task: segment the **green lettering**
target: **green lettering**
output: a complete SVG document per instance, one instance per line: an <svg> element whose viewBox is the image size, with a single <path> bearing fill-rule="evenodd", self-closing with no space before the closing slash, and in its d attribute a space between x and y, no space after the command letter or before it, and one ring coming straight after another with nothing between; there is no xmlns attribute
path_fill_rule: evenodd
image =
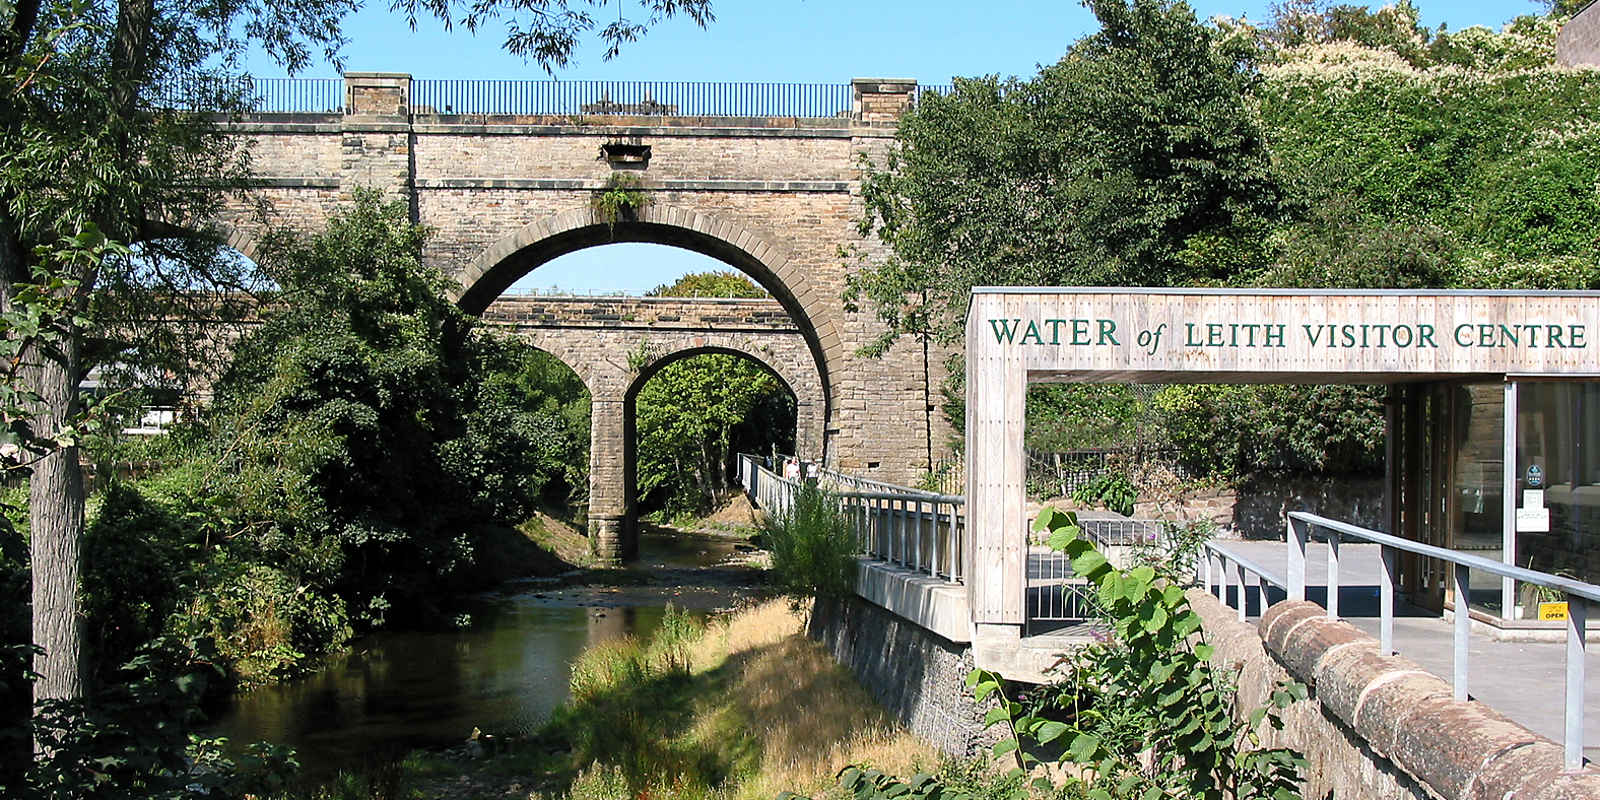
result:
<svg viewBox="0 0 1600 800"><path fill-rule="evenodd" d="M1418 324L1418 347L1431 347L1437 349L1438 345L1434 339L1435 329L1431 324Z"/></svg>
<svg viewBox="0 0 1600 800"><path fill-rule="evenodd" d="M1457 344L1463 347L1469 347L1473 346L1470 336L1466 338L1463 337L1463 332L1470 329L1473 325L1464 323L1459 325L1455 329L1454 334Z"/></svg>
<svg viewBox="0 0 1600 800"><path fill-rule="evenodd" d="M1052 334L1051 345L1060 345L1059 336L1059 327L1068 321L1063 319L1046 319L1045 324L1050 327Z"/></svg>
<svg viewBox="0 0 1600 800"><path fill-rule="evenodd" d="M997 343L1011 343L1015 334L1016 328L1022 320L1018 319L1007 320L1003 319L990 319L989 321L995 336Z"/></svg>
<svg viewBox="0 0 1600 800"><path fill-rule="evenodd" d="M1569 340L1572 348L1585 348L1586 325L1569 325Z"/></svg>
<svg viewBox="0 0 1600 800"><path fill-rule="evenodd" d="M1072 322L1072 337L1071 344L1076 345L1087 345L1091 343L1089 336L1089 321L1086 319L1074 319Z"/></svg>
<svg viewBox="0 0 1600 800"><path fill-rule="evenodd" d="M1120 346L1120 342L1115 338L1116 326L1115 321L1107 319L1098 319L1099 327L1099 339L1098 344L1103 345L1108 343L1113 346Z"/></svg>
<svg viewBox="0 0 1600 800"><path fill-rule="evenodd" d="M1029 321L1025 332L1020 342L1022 344L1027 344L1030 336L1036 344L1044 344L1037 325L1034 321Z"/></svg>

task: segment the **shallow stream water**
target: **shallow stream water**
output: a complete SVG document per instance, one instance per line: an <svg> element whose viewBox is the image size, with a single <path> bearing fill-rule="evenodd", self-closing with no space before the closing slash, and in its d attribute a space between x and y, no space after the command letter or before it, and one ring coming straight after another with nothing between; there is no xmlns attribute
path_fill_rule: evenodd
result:
<svg viewBox="0 0 1600 800"><path fill-rule="evenodd" d="M685 535L647 535L641 538L641 562L618 575L576 583L554 579L516 581L473 600L471 629L459 631L378 633L359 639L349 653L330 659L319 672L287 683L266 687L235 697L207 731L236 743L267 741L296 748L307 776L315 778L356 769L420 748L443 748L462 743L475 727L496 734L532 732L567 698L570 666L584 648L627 635L647 636L658 626L668 602L700 613L725 609L761 593L759 571L726 563L737 558L735 542Z"/></svg>

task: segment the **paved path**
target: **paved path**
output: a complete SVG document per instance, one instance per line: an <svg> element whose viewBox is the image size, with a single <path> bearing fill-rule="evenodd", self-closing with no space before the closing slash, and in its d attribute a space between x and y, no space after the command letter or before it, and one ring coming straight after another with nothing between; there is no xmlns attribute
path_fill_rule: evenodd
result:
<svg viewBox="0 0 1600 800"><path fill-rule="evenodd" d="M1497 641L1475 631L1469 642L1469 695L1560 744L1564 727L1565 644ZM1378 636L1378 589L1381 564L1378 545L1344 543L1340 549L1340 614L1350 623L1373 636ZM1394 637L1396 651L1449 682L1453 673L1452 625L1434 613L1397 602ZM1590 640L1586 652L1585 720L1584 733L1585 754L1592 764L1600 761L1600 646L1593 641L1596 621L1591 613ZM1280 581L1287 575L1287 548L1284 542L1221 542L1226 548L1256 563ZM1326 598L1327 546L1316 542L1307 548L1307 598L1320 602ZM1252 588L1247 610L1252 618L1260 612Z"/></svg>

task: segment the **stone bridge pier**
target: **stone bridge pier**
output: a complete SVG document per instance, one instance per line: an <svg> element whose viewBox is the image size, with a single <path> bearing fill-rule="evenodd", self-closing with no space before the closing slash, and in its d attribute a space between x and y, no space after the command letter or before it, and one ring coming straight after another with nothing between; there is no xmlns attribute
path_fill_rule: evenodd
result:
<svg viewBox="0 0 1600 800"><path fill-rule="evenodd" d="M502 297L488 307L484 321L510 332L567 364L584 382L591 395L591 425L588 530L594 552L606 562L626 561L637 557L636 400L641 389L663 366L704 352L732 354L753 360L775 374L796 399L796 453L803 458L821 458L827 415L827 398L820 369L801 331L776 299L743 299L588 297Z"/></svg>

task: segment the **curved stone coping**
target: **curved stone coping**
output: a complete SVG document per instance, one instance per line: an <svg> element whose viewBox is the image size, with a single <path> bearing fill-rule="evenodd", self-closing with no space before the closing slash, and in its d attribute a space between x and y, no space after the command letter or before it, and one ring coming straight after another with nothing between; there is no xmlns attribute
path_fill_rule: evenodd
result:
<svg viewBox="0 0 1600 800"><path fill-rule="evenodd" d="M1324 608L1308 601L1285 601L1268 608L1257 626L1237 621L1237 614L1201 588L1188 591L1189 604L1202 616L1206 638L1217 648L1212 661L1246 670L1269 655L1289 676L1310 686L1313 700L1373 750L1441 797L1507 800L1600 800L1600 772L1563 773L1563 749L1478 701L1453 701L1451 685L1401 656L1378 656L1377 640L1345 622L1328 619Z"/></svg>

